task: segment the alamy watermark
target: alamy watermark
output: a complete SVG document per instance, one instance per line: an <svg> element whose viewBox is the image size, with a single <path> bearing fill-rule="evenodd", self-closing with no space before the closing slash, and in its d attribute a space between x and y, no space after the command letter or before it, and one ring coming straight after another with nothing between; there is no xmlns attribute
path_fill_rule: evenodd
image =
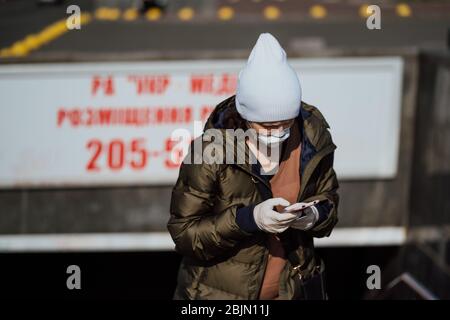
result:
<svg viewBox="0 0 450 320"><path fill-rule="evenodd" d="M81 10L79 6L77 5L71 5L67 7L66 13L71 15L66 19L66 25L67 29L72 30L80 30L81 28Z"/></svg>
<svg viewBox="0 0 450 320"><path fill-rule="evenodd" d="M69 290L73 290L75 289L80 290L81 288L81 270L79 266L77 265L71 265L67 267L66 272L66 273L70 275L68 276L66 281L66 285Z"/></svg>
<svg viewBox="0 0 450 320"><path fill-rule="evenodd" d="M372 290L377 289L377 290L381 289L381 271L379 266L377 265L371 265L367 267L366 272L366 273L371 275L366 279L366 285L369 290Z"/></svg>
<svg viewBox="0 0 450 320"><path fill-rule="evenodd" d="M381 29L381 10L379 6L377 5L369 5L366 9L366 13L369 14L366 21L366 27L370 30L379 29L377 30Z"/></svg>
<svg viewBox="0 0 450 320"><path fill-rule="evenodd" d="M174 162L178 161L181 152L184 164L242 164L246 163L255 164L259 160L262 166L270 170L264 170L261 167L261 174L271 174L277 171L280 159L280 144L265 144L258 141L258 136L262 131L264 135L272 134L273 130L263 130L260 132L252 128L245 129L226 129L208 128L202 135L201 121L194 121L194 137L199 136L195 139L192 139L191 132L187 129L180 128L173 131L171 135L171 139L175 144L170 155L171 160ZM248 147L251 152L246 152L246 143Z"/></svg>

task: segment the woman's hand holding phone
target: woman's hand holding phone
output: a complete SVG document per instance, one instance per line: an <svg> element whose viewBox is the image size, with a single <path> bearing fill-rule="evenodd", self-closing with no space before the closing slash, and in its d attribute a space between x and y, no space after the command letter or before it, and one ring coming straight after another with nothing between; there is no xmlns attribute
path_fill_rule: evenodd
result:
<svg viewBox="0 0 450 320"><path fill-rule="evenodd" d="M314 205L318 203L323 200L314 200L310 202L301 202L293 204L289 206L285 207L282 213L292 213L297 214L300 216L303 214L304 210L305 209Z"/></svg>
<svg viewBox="0 0 450 320"><path fill-rule="evenodd" d="M282 213L291 215L293 214L297 216L297 218L291 222L290 222L289 226L294 229L303 230L308 230L313 227L319 218L319 212L315 205L323 200L316 200L309 202L302 202L293 204L285 207Z"/></svg>

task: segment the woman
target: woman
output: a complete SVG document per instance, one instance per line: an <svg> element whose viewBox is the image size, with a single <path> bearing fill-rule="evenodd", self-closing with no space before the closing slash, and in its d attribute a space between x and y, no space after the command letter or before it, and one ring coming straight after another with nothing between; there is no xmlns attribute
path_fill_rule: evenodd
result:
<svg viewBox="0 0 450 320"><path fill-rule="evenodd" d="M249 160L251 155L257 158L256 164L250 161L182 163L177 181L172 193L168 229L176 245L176 250L184 256L178 274L178 284L174 295L175 299L317 299L326 298L323 283L323 262L315 255L313 238L329 236L337 221L338 193L338 183L333 167L335 145L328 130L329 126L318 109L301 101L301 89L297 75L287 62L286 53L272 35L265 33L260 35L250 55L246 67L240 71L236 94L218 104L206 122L204 135L198 139L204 139L207 131L213 129L223 133L230 129L254 129L256 139L249 139L224 153L233 153L234 161L241 151ZM321 200L316 204L304 209L291 212L282 212L287 205L300 202L304 205L313 200ZM262 151L268 148L279 151L275 159L267 152ZM214 142L203 144L202 153L209 144L218 143L214 138ZM225 146L231 141L225 134ZM191 146L189 157L193 150L194 142Z"/></svg>

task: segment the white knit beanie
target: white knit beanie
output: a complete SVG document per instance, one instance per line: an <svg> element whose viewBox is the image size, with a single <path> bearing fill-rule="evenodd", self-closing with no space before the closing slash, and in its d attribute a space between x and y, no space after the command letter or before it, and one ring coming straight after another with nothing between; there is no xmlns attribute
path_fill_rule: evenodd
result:
<svg viewBox="0 0 450 320"><path fill-rule="evenodd" d="M239 73L236 95L235 100L237 110L244 119L257 122L265 122L278 121L290 119L297 117L300 111L301 99L301 86L296 72L287 62L286 53L274 36L269 33L261 33L254 47L251 52L246 65Z"/></svg>

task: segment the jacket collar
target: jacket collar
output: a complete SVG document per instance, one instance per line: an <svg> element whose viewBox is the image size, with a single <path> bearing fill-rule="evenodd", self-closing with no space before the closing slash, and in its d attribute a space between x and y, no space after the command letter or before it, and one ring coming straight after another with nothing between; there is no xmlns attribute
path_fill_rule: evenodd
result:
<svg viewBox="0 0 450 320"><path fill-rule="evenodd" d="M303 170L310 159L321 150L335 144L333 144L331 137L325 130L330 127L317 108L302 101L301 104L300 112L297 119L302 138L301 169ZM204 131L213 128L221 130L230 129L235 129L233 128L226 128L223 123L224 113L227 108L235 108L235 95L233 95L218 104L208 118L204 127ZM235 144L234 155L236 157L238 152L244 152L245 156L245 164L243 165L247 170L252 171L251 166L248 162L249 156L249 149L247 144L237 143L229 139L225 142L231 146Z"/></svg>

